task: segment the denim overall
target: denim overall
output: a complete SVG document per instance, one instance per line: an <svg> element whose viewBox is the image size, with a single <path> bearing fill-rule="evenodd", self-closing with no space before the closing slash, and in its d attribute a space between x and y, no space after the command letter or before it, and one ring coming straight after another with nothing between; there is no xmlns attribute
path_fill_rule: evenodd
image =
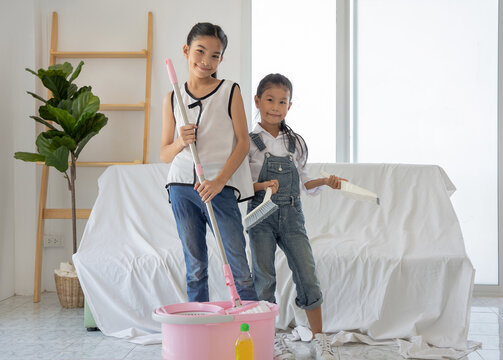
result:
<svg viewBox="0 0 503 360"><path fill-rule="evenodd" d="M259 175L258 182L262 182L276 179L279 183L278 192L272 195L271 199L280 209L249 230L250 244L252 259L254 285L259 299L275 303L276 276L275 271L275 254L277 245L282 249L287 259L297 291L296 303L298 307L307 310L315 309L322 304L322 295L317 277L315 273L315 264L311 248L304 224L304 217L301 206L299 182L299 174L293 160L293 154L295 150L295 143L290 140L288 150L290 155L279 157L269 153L259 134L250 133L250 137L260 151L266 150L264 154L264 162ZM248 213L261 203L266 191L258 191L248 205Z"/></svg>

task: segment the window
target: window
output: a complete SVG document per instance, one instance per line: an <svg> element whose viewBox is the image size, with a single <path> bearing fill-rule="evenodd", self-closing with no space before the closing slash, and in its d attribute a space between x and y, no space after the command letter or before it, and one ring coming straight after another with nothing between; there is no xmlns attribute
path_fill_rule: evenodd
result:
<svg viewBox="0 0 503 360"><path fill-rule="evenodd" d="M498 284L497 137L497 93L498 1L465 0L461 1L441 0L357 0L355 4L355 47L357 56L354 61L355 115L356 120L354 158L359 162L379 162L437 164L444 169L457 188L451 198L462 228L466 250L476 270L476 284Z"/></svg>
<svg viewBox="0 0 503 360"><path fill-rule="evenodd" d="M335 143L335 51L335 0L313 0L306 6L297 1L287 0L253 0L252 9L252 94L256 94L256 89L261 79L269 73L280 73L289 78L293 85L292 106L286 118L287 124L305 139L309 150L309 162L336 162ZM257 111L253 102L251 108L254 116Z"/></svg>

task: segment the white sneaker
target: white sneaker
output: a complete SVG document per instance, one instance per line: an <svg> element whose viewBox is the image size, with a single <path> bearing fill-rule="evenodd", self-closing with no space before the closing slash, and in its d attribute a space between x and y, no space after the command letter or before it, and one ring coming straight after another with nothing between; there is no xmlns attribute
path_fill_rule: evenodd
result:
<svg viewBox="0 0 503 360"><path fill-rule="evenodd" d="M329 339L323 332L315 334L313 342L315 346L316 356L316 360L335 360L336 358Z"/></svg>
<svg viewBox="0 0 503 360"><path fill-rule="evenodd" d="M285 338L286 334L277 334L275 335L274 344L274 360L295 360L295 357L291 350L288 346L285 341Z"/></svg>

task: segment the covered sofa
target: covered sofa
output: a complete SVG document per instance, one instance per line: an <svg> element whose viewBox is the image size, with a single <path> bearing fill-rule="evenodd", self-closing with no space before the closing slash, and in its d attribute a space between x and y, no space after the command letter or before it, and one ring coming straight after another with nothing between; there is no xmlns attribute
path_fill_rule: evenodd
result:
<svg viewBox="0 0 503 360"><path fill-rule="evenodd" d="M302 193L302 199L307 231L311 242L324 298L322 307L325 332L335 332L345 330L361 332L376 340L421 336L428 343L435 346L462 349L466 347L474 273L472 265L466 254L461 230L449 197L456 189L442 168L432 165L375 164L307 164L309 173L317 178L322 170L348 179L353 183L377 193L380 198L380 205L354 200L326 187L317 197ZM84 232L78 251L73 258L84 293L97 325L104 334L138 340L160 341L160 324L151 319L152 310L163 305L186 301L184 259L173 216L164 186L169 164L150 164L146 165L114 166L107 169L99 179L99 193ZM295 325L308 325L303 311L295 306L295 287L284 255L279 249L276 255L277 281L277 300L281 310L276 325L282 329ZM210 296L213 301L229 299L222 272L222 263L212 234L208 230Z"/></svg>

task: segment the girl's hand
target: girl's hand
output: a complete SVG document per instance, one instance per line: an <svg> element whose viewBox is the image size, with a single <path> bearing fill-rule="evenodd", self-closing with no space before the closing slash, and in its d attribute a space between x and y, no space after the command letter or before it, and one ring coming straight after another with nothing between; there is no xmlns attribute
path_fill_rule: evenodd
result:
<svg viewBox="0 0 503 360"><path fill-rule="evenodd" d="M278 180L274 179L269 181L263 182L262 183L264 187L263 189L264 191L268 188L270 187L272 191L272 194L274 194L278 191L279 185L279 184Z"/></svg>
<svg viewBox="0 0 503 360"><path fill-rule="evenodd" d="M198 191L199 194L203 202L207 203L213 199L217 195L220 193L225 185L226 184L216 179L214 180L205 180L201 183L197 182L194 187L194 190Z"/></svg>
<svg viewBox="0 0 503 360"><path fill-rule="evenodd" d="M182 144L184 147L196 141L195 130L198 127L194 124L188 124L190 125L185 125L180 127L179 130L179 140Z"/></svg>
<svg viewBox="0 0 503 360"><path fill-rule="evenodd" d="M347 179L341 178L338 177L334 175L330 175L330 177L324 178L325 182L325 186L326 185L334 189L340 189L341 187L341 181L348 181Z"/></svg>

